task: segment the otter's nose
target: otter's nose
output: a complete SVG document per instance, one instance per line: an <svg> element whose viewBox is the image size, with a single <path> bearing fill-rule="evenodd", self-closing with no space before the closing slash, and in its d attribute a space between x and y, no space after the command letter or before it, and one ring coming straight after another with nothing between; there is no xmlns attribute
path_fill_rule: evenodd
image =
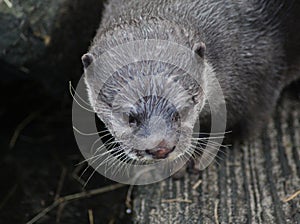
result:
<svg viewBox="0 0 300 224"><path fill-rule="evenodd" d="M167 145L166 141L164 140L160 142L155 148L148 150L146 150L146 153L152 155L153 158L156 159L163 159L167 157L169 153L170 153L175 149L175 145L173 148L168 148Z"/></svg>

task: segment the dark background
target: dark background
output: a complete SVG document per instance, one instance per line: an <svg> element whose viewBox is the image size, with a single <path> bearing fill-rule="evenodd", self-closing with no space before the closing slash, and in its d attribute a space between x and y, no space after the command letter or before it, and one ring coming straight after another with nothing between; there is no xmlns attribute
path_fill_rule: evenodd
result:
<svg viewBox="0 0 300 224"><path fill-rule="evenodd" d="M75 86L82 74L81 55L86 52L99 24L104 1L94 0L35 1L31 0L18 1L14 0L10 9L2 0L0 7L0 93L1 100L0 114L0 223L26 223L46 207L52 204L55 198L91 189L96 189L114 183L95 173L84 190L82 185L92 173L93 169L88 169L82 178L82 182L77 179L86 167L87 164L77 165L83 158L76 144L73 134L71 112L72 98L69 92L69 80ZM127 187L118 190L66 203L54 209L40 219L39 223L90 223L88 215L89 210L93 212L94 223L127 223L131 215L126 214L125 198L127 193Z"/></svg>

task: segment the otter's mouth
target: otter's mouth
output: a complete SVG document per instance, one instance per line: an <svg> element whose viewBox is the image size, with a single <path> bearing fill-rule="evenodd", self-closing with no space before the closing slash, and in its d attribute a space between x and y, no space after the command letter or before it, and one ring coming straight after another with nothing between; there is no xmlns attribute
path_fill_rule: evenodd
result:
<svg viewBox="0 0 300 224"><path fill-rule="evenodd" d="M145 152L150 155L151 155L153 159L163 159L167 158L169 154L175 150L176 146L175 146L171 148L162 147L158 147L153 149L147 149Z"/></svg>
<svg viewBox="0 0 300 224"><path fill-rule="evenodd" d="M129 151L125 152L127 156L127 158L129 158L137 162L143 162L141 163L148 162L156 162L156 161L165 159L169 157L171 157L172 152L175 151L176 147L177 146L175 146L171 148L165 147L156 147L152 149L140 150L136 149L132 149Z"/></svg>

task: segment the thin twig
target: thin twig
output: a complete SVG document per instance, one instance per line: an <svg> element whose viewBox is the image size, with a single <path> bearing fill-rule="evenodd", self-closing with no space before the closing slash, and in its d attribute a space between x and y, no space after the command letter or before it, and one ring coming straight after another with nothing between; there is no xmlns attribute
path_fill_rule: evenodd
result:
<svg viewBox="0 0 300 224"><path fill-rule="evenodd" d="M4 3L10 8L14 7L13 6L12 2L11 2L8 0L4 0Z"/></svg>
<svg viewBox="0 0 300 224"><path fill-rule="evenodd" d="M41 112L41 110L37 111L32 113L28 116L19 124L15 130L13 135L11 139L9 144L9 148L13 148L14 147L19 136L22 130L36 118Z"/></svg>
<svg viewBox="0 0 300 224"><path fill-rule="evenodd" d="M25 224L33 224L38 221L38 220L44 216L53 209L58 206L58 205L63 202L61 202L57 200L58 201L56 201L52 204L46 208L40 213L37 215L32 219Z"/></svg>
<svg viewBox="0 0 300 224"><path fill-rule="evenodd" d="M215 203L214 213L215 221L216 224L219 224L218 210L219 200L216 200Z"/></svg>
<svg viewBox="0 0 300 224"><path fill-rule="evenodd" d="M94 224L94 221L93 210L89 209L88 212L89 222L90 224Z"/></svg>
<svg viewBox="0 0 300 224"><path fill-rule="evenodd" d="M63 203L59 205L58 206L56 217L56 223L60 223L61 218L64 208L67 203Z"/></svg>
<svg viewBox="0 0 300 224"><path fill-rule="evenodd" d="M84 192L77 193L61 197L56 200L49 206L42 211L29 221L25 224L33 224L38 221L38 220L44 216L49 212L59 205L63 203L79 199L90 197L94 195L96 195L112 191L123 187L127 185L121 184L113 184L115 185L111 185L101 188L92 190Z"/></svg>
<svg viewBox="0 0 300 224"><path fill-rule="evenodd" d="M199 187L202 182L202 180L201 179L197 181L192 187L193 190L195 190Z"/></svg>
<svg viewBox="0 0 300 224"><path fill-rule="evenodd" d="M300 190L297 191L290 196L282 200L284 203L285 201L285 203L290 201L297 197L299 194L300 196Z"/></svg>
<svg viewBox="0 0 300 224"><path fill-rule="evenodd" d="M64 167L61 174L57 188L54 200L57 200L60 196L60 195L63 185L67 172L67 169Z"/></svg>
<svg viewBox="0 0 300 224"><path fill-rule="evenodd" d="M82 169L82 166L85 164L80 164L80 166L77 166L72 173L72 177L77 181L78 181L83 187L85 183L78 174Z"/></svg>
<svg viewBox="0 0 300 224"><path fill-rule="evenodd" d="M115 222L115 218L114 218L110 219L110 220L108 224L114 224Z"/></svg>
<svg viewBox="0 0 300 224"><path fill-rule="evenodd" d="M128 210L129 208L131 212L132 208L131 201L132 201L131 197L134 185L130 185L128 189L126 199L125 204Z"/></svg>

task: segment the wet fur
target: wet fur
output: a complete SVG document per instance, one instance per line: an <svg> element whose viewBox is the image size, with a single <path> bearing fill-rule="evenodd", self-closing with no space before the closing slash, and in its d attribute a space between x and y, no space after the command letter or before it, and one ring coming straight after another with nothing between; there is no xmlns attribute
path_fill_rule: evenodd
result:
<svg viewBox="0 0 300 224"><path fill-rule="evenodd" d="M241 0L228 3L221 0L184 1L178 0L157 0L151 1L129 0L125 1L115 0L110 0L106 6L99 29L89 51L96 57L115 46L132 40L147 39L160 39L174 41L192 49L198 43L202 41L206 44L205 60L213 69L222 87L226 100L228 115L227 127L240 133L241 129L247 135L249 131L260 126L270 114L278 98L283 87L299 76L298 69L293 69L293 74L289 74L289 65L286 60L287 54L284 44L284 21L293 1L251 1ZM208 120L209 109L206 105L200 115L204 123Z"/></svg>

